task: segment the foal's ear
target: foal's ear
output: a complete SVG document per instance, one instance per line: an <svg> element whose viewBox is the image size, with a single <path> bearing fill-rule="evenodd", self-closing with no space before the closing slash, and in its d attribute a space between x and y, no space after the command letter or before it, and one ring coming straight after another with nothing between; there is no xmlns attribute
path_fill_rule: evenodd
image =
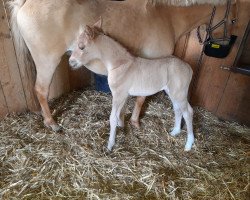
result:
<svg viewBox="0 0 250 200"><path fill-rule="evenodd" d="M94 27L98 29L101 29L102 27L102 20L101 15L99 19L93 26Z"/></svg>
<svg viewBox="0 0 250 200"><path fill-rule="evenodd" d="M87 39L89 40L93 40L95 36L94 30L90 27L91 26L86 25L84 33Z"/></svg>

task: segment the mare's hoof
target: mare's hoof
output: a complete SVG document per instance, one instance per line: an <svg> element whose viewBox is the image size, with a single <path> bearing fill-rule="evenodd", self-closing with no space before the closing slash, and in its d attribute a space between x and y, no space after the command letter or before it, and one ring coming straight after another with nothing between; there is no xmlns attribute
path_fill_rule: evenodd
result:
<svg viewBox="0 0 250 200"><path fill-rule="evenodd" d="M57 132L61 130L61 127L59 125L55 124L51 125L50 124L50 128L55 132Z"/></svg>
<svg viewBox="0 0 250 200"><path fill-rule="evenodd" d="M134 128L140 129L140 125L139 121L135 121L131 119L130 121L132 126L136 127Z"/></svg>
<svg viewBox="0 0 250 200"><path fill-rule="evenodd" d="M40 116L42 116L42 112L39 110L35 110L37 111L33 111L34 114Z"/></svg>
<svg viewBox="0 0 250 200"><path fill-rule="evenodd" d="M61 127L54 122L52 123L47 123L44 121L45 126L52 129L54 132L57 132L61 130Z"/></svg>

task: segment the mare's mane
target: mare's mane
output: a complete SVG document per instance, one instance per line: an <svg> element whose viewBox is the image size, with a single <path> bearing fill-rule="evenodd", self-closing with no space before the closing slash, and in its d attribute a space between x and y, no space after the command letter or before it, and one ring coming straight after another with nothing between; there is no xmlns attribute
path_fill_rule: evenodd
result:
<svg viewBox="0 0 250 200"><path fill-rule="evenodd" d="M164 5L181 6L187 6L198 5L205 4L220 5L224 4L228 1L226 0L148 0L148 3L154 5Z"/></svg>

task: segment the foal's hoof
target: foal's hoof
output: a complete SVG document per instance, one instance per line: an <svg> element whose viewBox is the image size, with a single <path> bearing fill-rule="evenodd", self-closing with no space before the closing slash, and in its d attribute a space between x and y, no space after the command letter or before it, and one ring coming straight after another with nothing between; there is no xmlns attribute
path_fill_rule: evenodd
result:
<svg viewBox="0 0 250 200"><path fill-rule="evenodd" d="M118 126L122 128L124 128L124 121L120 120L118 122Z"/></svg>
<svg viewBox="0 0 250 200"><path fill-rule="evenodd" d="M136 121L131 119L130 121L132 126L136 127L134 128L140 129L140 126L139 121Z"/></svg>
<svg viewBox="0 0 250 200"><path fill-rule="evenodd" d="M194 138L195 137L191 136L187 139L187 141L185 145L184 151L190 151L194 143Z"/></svg>
<svg viewBox="0 0 250 200"><path fill-rule="evenodd" d="M184 149L185 152L187 152L191 150L192 146L193 145L189 146L191 145L186 145Z"/></svg>
<svg viewBox="0 0 250 200"><path fill-rule="evenodd" d="M105 144L103 147L102 145L103 153L106 155L110 155L111 153L111 152L107 147Z"/></svg>
<svg viewBox="0 0 250 200"><path fill-rule="evenodd" d="M175 128L171 131L170 135L173 136L178 136L176 135L180 134L181 130L176 128Z"/></svg>
<svg viewBox="0 0 250 200"><path fill-rule="evenodd" d="M113 145L108 145L107 148L107 152L110 153L112 152Z"/></svg>

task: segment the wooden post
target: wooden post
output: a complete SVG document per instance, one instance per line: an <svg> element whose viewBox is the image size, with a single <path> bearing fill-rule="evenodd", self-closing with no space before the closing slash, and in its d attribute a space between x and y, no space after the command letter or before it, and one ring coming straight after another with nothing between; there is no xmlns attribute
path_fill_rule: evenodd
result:
<svg viewBox="0 0 250 200"><path fill-rule="evenodd" d="M0 80L1 84L0 95L0 100L1 106L0 115L6 114L6 111L11 112L18 112L23 111L27 109L27 103L22 80L20 76L20 70L17 61L14 47L9 30L8 21L5 10L2 3L0 5Z"/></svg>

